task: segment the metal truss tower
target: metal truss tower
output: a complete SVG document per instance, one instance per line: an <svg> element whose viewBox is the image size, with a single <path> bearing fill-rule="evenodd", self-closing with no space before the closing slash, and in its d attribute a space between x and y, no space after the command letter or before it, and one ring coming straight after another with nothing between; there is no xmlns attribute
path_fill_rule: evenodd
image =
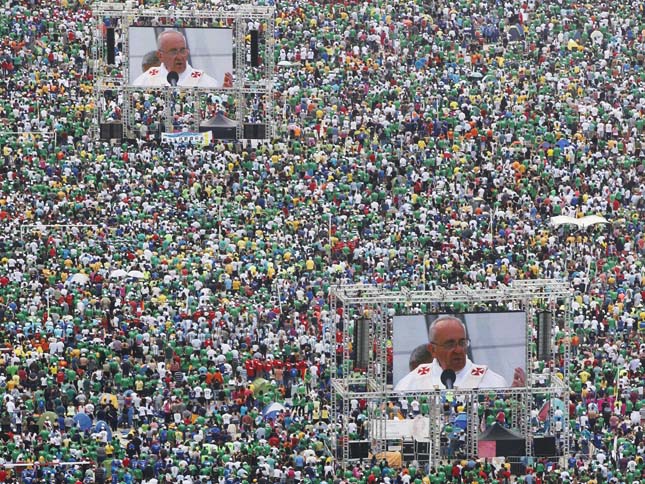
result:
<svg viewBox="0 0 645 484"><path fill-rule="evenodd" d="M387 344L392 334L392 319L395 314L419 314L431 307L433 311L451 313L456 303L479 310L523 310L526 315L527 342L526 359L527 385L520 388L495 389L494 394L510 406L510 426L518 431L525 439L525 456L533 456L533 434L531 424L531 410L554 398L560 398L568 409L570 352L566 338L564 353L557 354L558 346L551 341L551 359L558 362L558 368L548 366L546 372L537 372L538 363L536 352L532 343L540 311L549 311L556 315L562 332L570 336L572 326L571 303L572 295L570 287L565 281L551 280L514 281L513 285L485 290L466 287L454 290L437 289L431 291L389 290L379 286L361 285L336 286L331 289L330 306L331 314L341 314L336 329L336 367L332 369L332 396L334 421L338 424L336 438L337 459L345 465L349 459L351 438L347 430L351 399L367 400L368 433L372 453L377 454L386 451L389 445L387 404L402 397L424 399L428 404L428 429L422 440L427 441L426 455L430 465L437 465L441 460L441 430L444 417L442 407L447 391L438 389L427 392L394 392L387 381L388 367ZM477 456L481 416L479 412L481 406L487 404L491 390L451 390L450 398L463 403L468 417L465 439L465 452L470 459ZM367 368L359 371L353 367L350 349L354 343L354 336L350 328L359 317L369 319L370 354ZM565 435L561 438L560 455L569 453L569 416L565 410L562 427ZM417 460L423 457L417 453Z"/></svg>

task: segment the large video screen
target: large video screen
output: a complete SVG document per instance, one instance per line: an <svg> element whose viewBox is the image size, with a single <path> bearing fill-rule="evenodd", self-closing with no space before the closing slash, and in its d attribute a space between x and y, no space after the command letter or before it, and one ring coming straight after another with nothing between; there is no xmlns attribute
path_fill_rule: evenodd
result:
<svg viewBox="0 0 645 484"><path fill-rule="evenodd" d="M230 87L234 73L233 68L233 28L201 28L197 27L183 28L137 26L128 28L129 42L128 56L129 74L128 84L133 86L150 87L169 86L171 82L168 77L169 72L177 72L176 85L180 87L205 87L209 88Z"/></svg>
<svg viewBox="0 0 645 484"><path fill-rule="evenodd" d="M499 388L512 385L516 369L520 368L525 373L527 346L527 329L526 314L523 310L510 312L473 312L454 314L466 327L466 338L470 340L470 347L463 349L469 361L476 365L471 371L473 378L464 380L461 388L474 387L486 388L485 384L477 384L476 377L482 371L475 369L477 365L487 365L489 374L483 382L495 382L491 386ZM431 372L426 368L415 367L419 362L432 364L435 356L431 354L434 346L429 346L429 330L433 320L449 314L402 315L393 317L393 386L395 391L413 391L420 381L425 380L423 389L428 390L436 387L428 387ZM405 383L399 384L406 376L416 371L414 382L411 388L409 376ZM445 346L438 350L446 352Z"/></svg>

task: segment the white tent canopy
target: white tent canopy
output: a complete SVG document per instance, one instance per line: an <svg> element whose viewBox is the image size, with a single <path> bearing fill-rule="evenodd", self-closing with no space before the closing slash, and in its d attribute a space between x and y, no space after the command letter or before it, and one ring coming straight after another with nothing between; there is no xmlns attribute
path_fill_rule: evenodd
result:
<svg viewBox="0 0 645 484"><path fill-rule="evenodd" d="M555 216L551 217L550 221L553 226L557 227L563 225L575 225L580 228L586 228L594 225L601 224L607 224L610 222L602 216L594 215L591 215L578 218L569 216Z"/></svg>

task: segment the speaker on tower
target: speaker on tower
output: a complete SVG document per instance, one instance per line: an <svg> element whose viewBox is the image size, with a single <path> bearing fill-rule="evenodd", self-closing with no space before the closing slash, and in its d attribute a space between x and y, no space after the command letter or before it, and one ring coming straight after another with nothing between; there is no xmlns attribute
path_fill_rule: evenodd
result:
<svg viewBox="0 0 645 484"><path fill-rule="evenodd" d="M108 27L106 31L107 65L115 65L115 29L112 27Z"/></svg>
<svg viewBox="0 0 645 484"><path fill-rule="evenodd" d="M366 369L368 365L369 359L370 339L369 341L370 325L370 320L365 318L360 318L355 322L354 331L354 367L359 368Z"/></svg>
<svg viewBox="0 0 645 484"><path fill-rule="evenodd" d="M537 359L547 361L551 359L551 344L552 322L552 313L549 311L542 311L538 313L537 342Z"/></svg>
<svg viewBox="0 0 645 484"><path fill-rule="evenodd" d="M258 30L250 30L250 62L252 67L257 67L259 63L258 35Z"/></svg>

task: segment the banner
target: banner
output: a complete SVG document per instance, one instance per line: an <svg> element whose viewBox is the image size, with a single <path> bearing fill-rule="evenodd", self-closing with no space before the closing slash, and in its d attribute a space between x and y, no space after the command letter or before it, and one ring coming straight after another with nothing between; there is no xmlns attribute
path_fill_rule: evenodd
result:
<svg viewBox="0 0 645 484"><path fill-rule="evenodd" d="M205 132L194 132L162 133L161 138L162 142L174 144L198 144L202 146L209 146L212 142L212 131L207 131Z"/></svg>
<svg viewBox="0 0 645 484"><path fill-rule="evenodd" d="M369 422L370 434L374 439L391 440L409 440L413 439L419 441L427 442L430 434L430 417L420 415L411 420L410 418L404 419L389 419L385 421L385 427L382 427L383 420L374 420Z"/></svg>

